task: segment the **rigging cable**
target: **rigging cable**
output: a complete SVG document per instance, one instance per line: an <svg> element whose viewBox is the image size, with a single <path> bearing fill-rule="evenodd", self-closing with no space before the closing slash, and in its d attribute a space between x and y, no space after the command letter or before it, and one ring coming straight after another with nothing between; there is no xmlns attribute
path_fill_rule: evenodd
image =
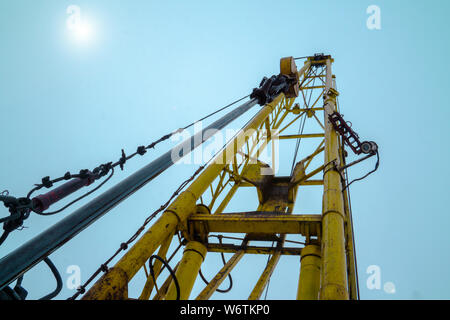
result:
<svg viewBox="0 0 450 320"><path fill-rule="evenodd" d="M351 203L350 188L347 188L348 201L350 222L352 230L352 231L353 253L355 266L356 289L357 293L357 300L360 300L359 278L358 275L358 266L357 262L356 247L355 236L353 220ZM344 172L346 180L344 181L348 181L348 176L347 167Z"/></svg>
<svg viewBox="0 0 450 320"><path fill-rule="evenodd" d="M356 288L357 300L360 300L360 291L359 284L358 267L356 249L356 244L354 227L351 202L350 188L347 188L351 185L349 183L346 188L344 186L343 192L346 190L348 201L348 209L350 221L350 225L352 230L353 254L355 267ZM344 153L345 152L344 147L344 138L341 136L340 142L342 147L341 152L345 168L344 171L344 178L342 182L344 184L348 183L348 167L345 166L346 164ZM336 99L338 112L340 112L339 98L337 97Z"/></svg>

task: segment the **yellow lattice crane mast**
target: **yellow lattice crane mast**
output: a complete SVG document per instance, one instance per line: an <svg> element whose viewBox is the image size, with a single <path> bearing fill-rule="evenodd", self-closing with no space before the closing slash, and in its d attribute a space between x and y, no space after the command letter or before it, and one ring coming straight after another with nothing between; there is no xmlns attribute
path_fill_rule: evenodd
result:
<svg viewBox="0 0 450 320"><path fill-rule="evenodd" d="M153 279L158 277L173 239L180 233L184 239L184 253L174 269L175 277L169 276L153 296L154 300L189 299L203 300L210 298L245 254L265 254L271 257L248 298L252 300L259 299L279 260L281 255L298 255L300 260L300 270L292 270L292 274L299 274L297 299L358 299L357 276L351 214L343 171L345 160L342 135L330 118L337 113L337 92L332 67L333 57L321 54L308 58L298 71L293 57L281 59L280 74L295 79L295 83L287 90L263 105L255 115L216 156L188 187L170 205L161 216L112 268L99 279L83 297L83 299L128 299L128 284L156 252L161 259L154 259L153 270L154 278L149 275L139 299L149 299L155 286ZM276 176L273 169L258 159L258 155L277 139L281 142L290 139L314 139L318 141L316 149L310 154L296 163L290 176ZM202 264L210 253L234 253L224 266L196 298L190 295ZM294 206L297 196L304 187L323 185L322 214L307 215L294 214ZM244 187L256 187L259 204L254 212L223 213L238 189ZM322 131L287 135L282 132L302 119L315 122ZM211 234L223 235L229 233L244 233L243 242L231 244L210 242ZM305 240L303 247L289 247L286 235L301 235ZM276 245L268 247L257 245L259 241L274 241ZM314 159L322 159L321 165L311 168ZM312 92L317 92L317 98L311 99ZM207 197L211 198L209 204L202 201Z"/></svg>

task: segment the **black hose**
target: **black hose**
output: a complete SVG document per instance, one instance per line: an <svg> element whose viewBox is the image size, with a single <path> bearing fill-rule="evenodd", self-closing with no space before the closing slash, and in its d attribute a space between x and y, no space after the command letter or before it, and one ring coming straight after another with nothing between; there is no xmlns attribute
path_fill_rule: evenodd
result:
<svg viewBox="0 0 450 320"><path fill-rule="evenodd" d="M3 291L11 300L22 300L20 296L19 296L17 292L8 286L4 288Z"/></svg>
<svg viewBox="0 0 450 320"><path fill-rule="evenodd" d="M61 277L57 269L50 259L47 257L43 259L44 261L48 266L52 272L56 280L57 284L57 286L55 290L49 294L48 294L38 300L50 300L57 296L61 291L63 286L63 282Z"/></svg>
<svg viewBox="0 0 450 320"><path fill-rule="evenodd" d="M176 300L180 300L180 287L174 271L173 270L170 266L164 259L157 255L152 255L149 260L149 265L150 273L156 289L158 291L152 262L154 258L162 262L163 264L168 270L170 274L174 281L176 287L177 293L177 295Z"/></svg>
<svg viewBox="0 0 450 320"><path fill-rule="evenodd" d="M61 277L57 269L50 259L47 257L43 259L48 266L52 272L56 280L57 284L56 289L52 292L37 300L50 300L57 296L61 291L63 287L63 282ZM14 290L8 286L3 289L6 294L13 300L25 300L26 295L26 291L21 287L23 280L23 275L18 278ZM21 294L22 291L25 292L25 296Z"/></svg>
<svg viewBox="0 0 450 320"><path fill-rule="evenodd" d="M363 180L364 179L373 173L377 171L379 167L380 159L378 149L376 152L377 160L375 166L375 168L371 171L367 173L367 174L360 178L355 179L349 183L343 188L342 192L346 190L352 183Z"/></svg>
<svg viewBox="0 0 450 320"><path fill-rule="evenodd" d="M2 245L4 241L5 241L8 236L10 232L5 230L1 236L0 239L0 245Z"/></svg>
<svg viewBox="0 0 450 320"><path fill-rule="evenodd" d="M221 289L217 288L216 291L220 293L226 293L230 291L233 287L233 282L230 272L228 275L229 283L229 287L226 289ZM206 285L209 285L210 282L205 278L200 267L199 274L200 276ZM226 265L226 260L223 252L221 252L221 256L224 266ZM222 237L224 237L220 235L218 236L219 242L222 246Z"/></svg>
<svg viewBox="0 0 450 320"><path fill-rule="evenodd" d="M231 275L232 274L228 274L229 283L229 287L227 289L223 289L217 288L216 291L220 293L228 293L226 292L232 291L231 290L233 286L233 281ZM201 268L199 271L199 275L206 285L209 285L209 283L206 279L202 273Z"/></svg>

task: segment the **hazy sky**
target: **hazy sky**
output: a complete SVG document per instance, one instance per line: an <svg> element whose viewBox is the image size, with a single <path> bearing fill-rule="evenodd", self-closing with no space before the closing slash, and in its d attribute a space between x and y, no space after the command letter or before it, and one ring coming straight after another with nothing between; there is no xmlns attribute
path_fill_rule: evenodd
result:
<svg viewBox="0 0 450 320"><path fill-rule="evenodd" d="M448 299L450 248L449 239L450 217L447 207L449 174L444 162L450 155L448 125L450 114L447 95L450 65L448 61L450 24L447 18L450 2L443 1L355 1L120 1L10 0L0 2L0 93L2 152L0 159L0 190L8 189L13 196L24 196L44 175L57 176L119 158L121 147L131 152L139 145L146 144L215 110L219 107L250 93L263 76L278 73L279 58L286 56L301 56L324 52L333 56L341 109L361 137L376 141L380 147L381 165L377 172L362 182L355 183L351 189L361 294L362 299ZM113 210L51 256L66 282L68 265L80 265L83 281L138 228L147 215L164 203L181 182L192 174L196 166L180 165L172 168ZM233 273L236 287L226 295L214 294L213 299L245 299L264 268L267 256L244 258ZM298 280L298 257L282 257L270 283L267 299L294 299ZM54 217L31 216L25 223L26 229L14 232L0 248L1 257L74 210L70 209ZM38 298L52 290L56 283L42 262L26 275L23 284L30 292L29 299ZM91 30L86 39L76 38L66 25L68 5L78 5ZM153 159L174 144L169 141L154 152L127 164L126 171L117 173L105 190ZM395 285L395 294L366 288L367 268L372 265L380 266L382 283L391 282ZM377 5L381 10L381 30L369 30L366 25L368 5ZM297 204L295 213L320 213L320 199L314 206L306 194ZM221 268L220 255L210 253L204 268L209 279ZM373 167L373 159L349 171L351 179L358 177ZM251 209L247 200L250 191L242 191L232 208ZM140 274L130 288L130 295L136 297L144 279ZM281 151L280 157L290 164L293 152ZM58 298L66 298L74 292L65 286ZM249 113L231 126L236 129L249 118ZM204 286L198 280L192 294L193 298ZM0 216L9 214L4 207Z"/></svg>

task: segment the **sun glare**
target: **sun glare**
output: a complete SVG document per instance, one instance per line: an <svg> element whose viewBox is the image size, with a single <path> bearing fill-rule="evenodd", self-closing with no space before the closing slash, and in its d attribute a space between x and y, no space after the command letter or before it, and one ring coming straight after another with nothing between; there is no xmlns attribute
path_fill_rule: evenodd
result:
<svg viewBox="0 0 450 320"><path fill-rule="evenodd" d="M92 37L92 29L91 25L85 22L79 24L75 27L73 31L73 35L76 41L81 42L88 42Z"/></svg>
<svg viewBox="0 0 450 320"><path fill-rule="evenodd" d="M67 22L67 28L70 34L77 43L86 43L92 40L93 36L93 31L92 24L89 23L81 13L81 8L75 5L71 5L66 10L68 15Z"/></svg>

